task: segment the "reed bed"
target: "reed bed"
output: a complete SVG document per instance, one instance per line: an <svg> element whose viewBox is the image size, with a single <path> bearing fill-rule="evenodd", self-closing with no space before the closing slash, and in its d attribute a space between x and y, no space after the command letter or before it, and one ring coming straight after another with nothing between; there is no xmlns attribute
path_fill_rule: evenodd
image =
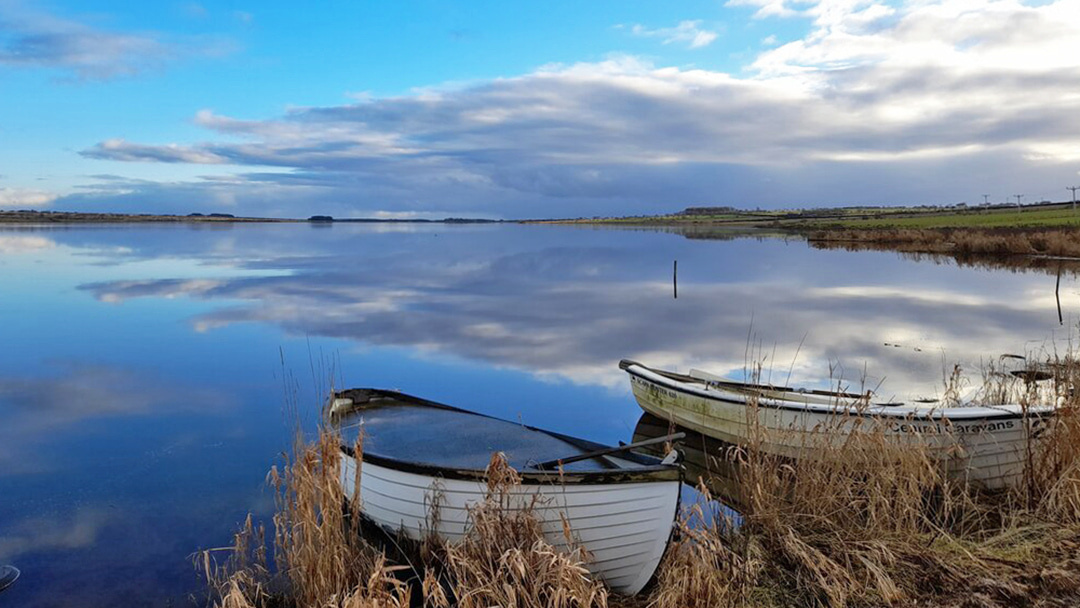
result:
<svg viewBox="0 0 1080 608"><path fill-rule="evenodd" d="M1080 229L1070 228L869 228L865 229L829 229L812 232L808 237L808 241L817 248L844 247L855 249L885 249L906 252L949 254L959 258L982 255L1030 255L1075 258L1080 258Z"/></svg>

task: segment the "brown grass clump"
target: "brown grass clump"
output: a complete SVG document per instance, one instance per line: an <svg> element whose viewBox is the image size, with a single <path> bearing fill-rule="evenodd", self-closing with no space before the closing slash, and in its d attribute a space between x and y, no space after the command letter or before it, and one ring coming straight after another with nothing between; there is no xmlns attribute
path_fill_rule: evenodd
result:
<svg viewBox="0 0 1080 608"><path fill-rule="evenodd" d="M216 608L268 608L282 606L301 608L399 608L410 605L411 589L393 575L402 568L388 565L385 557L364 540L360 533L359 519L350 515L359 507L359 496L347 500L341 481L343 462L339 435L322 428L316 438L309 444L299 432L280 472L275 466L267 477L275 489L277 511L274 517L274 569L267 567L265 533L262 526L254 527L250 514L230 548L202 552L198 565L206 576L210 592L210 604ZM220 566L213 557L222 550L229 553L228 559ZM359 441L355 447L357 454L362 447Z"/></svg>
<svg viewBox="0 0 1080 608"><path fill-rule="evenodd" d="M751 545L752 536L731 533L731 522L703 512L703 505L699 503L692 506L678 524L678 536L669 548L664 562L658 572L656 587L650 598L649 608L732 608L747 604L749 590L754 588L764 564L761 553ZM709 491L702 482L697 488L707 501L711 499Z"/></svg>
<svg viewBox="0 0 1080 608"><path fill-rule="evenodd" d="M592 579L585 565L589 556L574 541L569 527L563 524L570 551L559 550L545 540L542 522L535 513L536 500L514 492L520 487L520 478L501 453L493 454L487 469L488 487L485 499L469 509L470 528L462 542L450 544L432 536L428 550L440 567L442 586L451 590L455 605L464 608L486 608L492 606L530 608L606 608L609 594L603 584ZM451 606L450 599L428 595L428 605L441 608ZM425 588L433 584L426 580Z"/></svg>

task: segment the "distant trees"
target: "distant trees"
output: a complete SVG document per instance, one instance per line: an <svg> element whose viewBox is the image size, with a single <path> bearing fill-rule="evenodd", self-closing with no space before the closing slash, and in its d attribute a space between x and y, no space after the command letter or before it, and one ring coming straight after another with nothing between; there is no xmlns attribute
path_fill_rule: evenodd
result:
<svg viewBox="0 0 1080 608"><path fill-rule="evenodd" d="M693 216L700 215L720 215L733 213L737 211L734 207L727 206L721 207L689 207L680 212L680 215L689 215Z"/></svg>

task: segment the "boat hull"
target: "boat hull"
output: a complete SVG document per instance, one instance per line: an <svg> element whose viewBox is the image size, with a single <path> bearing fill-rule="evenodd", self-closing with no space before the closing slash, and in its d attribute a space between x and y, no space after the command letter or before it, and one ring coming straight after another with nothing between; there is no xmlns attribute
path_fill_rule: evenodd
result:
<svg viewBox="0 0 1080 608"><path fill-rule="evenodd" d="M511 509L523 509L532 503L534 512L543 524L546 540L557 548L568 548L571 543L565 536L562 517L568 522L576 543L584 547L591 557L586 566L616 592L631 595L641 591L652 577L668 544L676 514L681 483L675 480L604 484L525 483L510 490ZM411 472L365 461L361 465L360 483L361 511L367 518L388 530L418 540L430 530L429 517L430 505L437 497L439 515L435 531L450 542L461 541L469 531L469 509L484 499L488 487L482 480L448 478ZM342 481L347 497L355 496L356 458L343 454Z"/></svg>
<svg viewBox="0 0 1080 608"><path fill-rule="evenodd" d="M859 431L879 432L899 444L925 448L949 475L989 489L1000 489L1016 485L1023 477L1035 439L1045 428L1049 417L1044 411L1039 415L1019 415L1009 412L976 418L959 411L957 419L949 419L944 408L903 416L877 415L854 415L846 409L840 412L793 402L783 403L725 398L727 391L687 390L657 374L631 367L630 372L633 393L641 408L650 414L731 444L745 446L750 444L767 453L794 459L812 457L842 445L852 433Z"/></svg>

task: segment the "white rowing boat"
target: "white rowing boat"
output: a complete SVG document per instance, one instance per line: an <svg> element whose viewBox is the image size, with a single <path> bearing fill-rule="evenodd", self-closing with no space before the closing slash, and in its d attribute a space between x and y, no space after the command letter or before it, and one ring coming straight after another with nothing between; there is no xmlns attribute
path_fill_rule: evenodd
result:
<svg viewBox="0 0 1080 608"><path fill-rule="evenodd" d="M585 566L617 593L636 594L649 582L667 547L677 510L681 483L681 469L674 463L490 417L395 392L372 389L353 389L335 393L333 414L339 423L346 455L341 478L348 497L355 496L356 463L351 447L358 433L364 434L360 473L361 514L391 533L401 532L418 541L429 529L429 511L433 500L439 500L435 532L452 542L461 540L470 530L469 508L486 497L485 469L493 453L502 452L521 477L523 483L511 490L511 508L526 508L537 497L533 510L544 526L546 540L560 549L572 545L565 536L562 517L568 522L575 541L592 556ZM551 462L562 461L561 473ZM606 455L588 456L606 450Z"/></svg>
<svg viewBox="0 0 1080 608"><path fill-rule="evenodd" d="M860 394L832 391L806 390L730 381L694 369L687 375L651 368L634 361L622 360L619 366L630 375L632 390L642 410L733 445L753 445L765 452L789 458L811 457L815 451L835 448L857 430L881 432L902 445L924 446L937 461L943 463L948 474L993 490L1015 485L1021 479L1036 438L1045 430L1056 409L1052 406L1024 407L1018 405L948 406L934 400L876 402L872 393Z"/></svg>

